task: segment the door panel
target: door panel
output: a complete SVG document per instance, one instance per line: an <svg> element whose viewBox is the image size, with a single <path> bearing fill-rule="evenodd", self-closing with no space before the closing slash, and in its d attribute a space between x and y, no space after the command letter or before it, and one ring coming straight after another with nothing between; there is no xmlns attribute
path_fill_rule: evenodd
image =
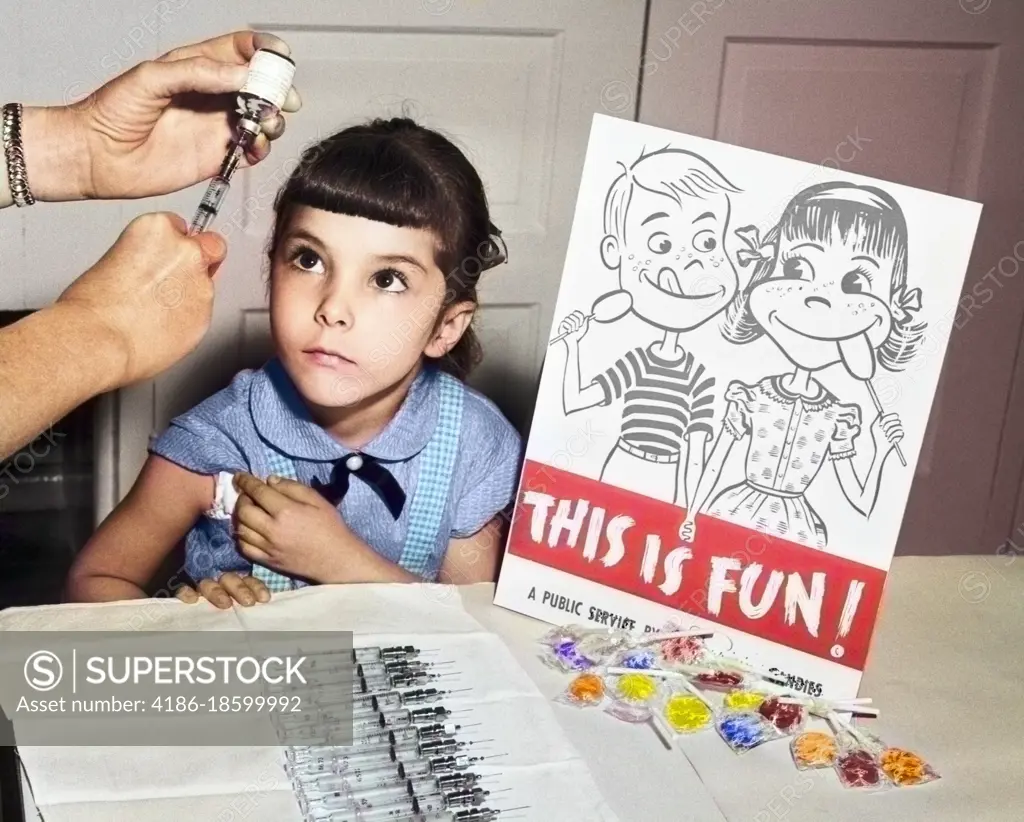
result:
<svg viewBox="0 0 1024 822"><path fill-rule="evenodd" d="M530 0L491 5L455 0L403 4L236 2L204 5L202 16L174 16L159 32L161 50L245 26L276 32L290 43L297 62L296 83L303 95L303 110L289 120L287 132L260 168L238 174L215 228L228 235L230 254L220 274L214 327L199 351L160 379L125 395L138 419L140 406L152 404L146 430L122 430L120 495L126 493L145 456L149 431L161 431L172 417L224 385L238 368L258 364L269 352L264 255L275 193L294 167L302 149L336 129L375 116L408 115L447 134L464 149L485 180L495 219L508 243L510 262L483 276L478 327L488 358L471 382L494 398L514 423L523 428L531 416L538 373L554 305L592 113L600 108L605 73L635 76L640 56L645 7L630 0L553 4ZM203 192L200 186L156 204L190 216Z"/></svg>
<svg viewBox="0 0 1024 822"><path fill-rule="evenodd" d="M1024 308L1024 278L1014 278L1020 262L1014 255L1024 204L1024 163L1017 147L1024 122L1024 106L1016 90L1024 69L1024 8L1017 4L960 3L911 0L897 4L875 0L855 4L812 0L751 4L708 2L698 16L689 2L652 0L639 118L642 122L984 203L984 208L960 309L944 319L953 329L897 553L934 554L993 551L1012 527L1019 499L1024 440L1020 425L1024 396L1013 390ZM794 192L781 192L776 212L765 216L767 227Z"/></svg>

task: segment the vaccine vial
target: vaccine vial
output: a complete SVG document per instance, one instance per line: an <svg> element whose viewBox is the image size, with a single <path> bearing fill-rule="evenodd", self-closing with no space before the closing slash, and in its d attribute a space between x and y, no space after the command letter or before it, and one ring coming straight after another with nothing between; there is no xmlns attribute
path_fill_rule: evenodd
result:
<svg viewBox="0 0 1024 822"><path fill-rule="evenodd" d="M257 123L261 120L278 113L284 104L292 84L295 72L295 64L289 57L269 49L259 49L249 62L248 75L245 83L238 93L239 112L245 121Z"/></svg>

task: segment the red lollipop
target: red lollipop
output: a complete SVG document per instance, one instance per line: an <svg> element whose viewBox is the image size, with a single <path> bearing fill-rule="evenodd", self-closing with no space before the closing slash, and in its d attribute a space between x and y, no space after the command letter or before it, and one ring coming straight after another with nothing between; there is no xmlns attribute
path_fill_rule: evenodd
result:
<svg viewBox="0 0 1024 822"><path fill-rule="evenodd" d="M711 673L700 674L695 677L695 681L703 687L718 690L730 690L738 686L742 683L743 679L742 675L737 673L719 670Z"/></svg>
<svg viewBox="0 0 1024 822"><path fill-rule="evenodd" d="M873 787L880 784L882 777L881 770L869 752L864 750L854 750L839 758L836 767L843 782L847 787Z"/></svg>
<svg viewBox="0 0 1024 822"><path fill-rule="evenodd" d="M777 728L781 731L787 731L798 725L803 717L803 710L801 705L781 703L777 698L771 698L764 701L759 708L759 713L771 722Z"/></svg>

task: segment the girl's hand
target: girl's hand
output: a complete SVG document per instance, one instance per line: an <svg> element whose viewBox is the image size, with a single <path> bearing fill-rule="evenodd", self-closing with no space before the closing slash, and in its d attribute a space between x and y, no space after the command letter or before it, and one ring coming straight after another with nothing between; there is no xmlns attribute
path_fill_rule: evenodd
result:
<svg viewBox="0 0 1024 822"><path fill-rule="evenodd" d="M265 483L250 474L240 473L235 476L235 486L240 493L234 512L239 550L245 556L255 562L291 576L299 576L319 582L331 576L331 565L337 562L343 546L355 538L334 506L313 489L295 481L272 477Z"/></svg>
<svg viewBox="0 0 1024 822"><path fill-rule="evenodd" d="M258 602L263 603L270 601L270 593L263 582L250 575L242 576L234 572L225 572L218 580L206 579L199 582L197 591L189 586L183 586L175 591L175 597L188 604L193 604L204 598L219 609L230 609L235 601L246 608Z"/></svg>
<svg viewBox="0 0 1024 822"><path fill-rule="evenodd" d="M876 452L886 454L895 447L898 442L904 438L904 430L899 415L894 412L877 416L871 425L870 429Z"/></svg>

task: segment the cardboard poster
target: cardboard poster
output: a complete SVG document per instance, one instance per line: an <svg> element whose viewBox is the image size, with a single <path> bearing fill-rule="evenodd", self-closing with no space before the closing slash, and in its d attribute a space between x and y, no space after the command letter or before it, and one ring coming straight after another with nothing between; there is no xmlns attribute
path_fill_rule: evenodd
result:
<svg viewBox="0 0 1024 822"><path fill-rule="evenodd" d="M976 203L599 115L594 120L496 604L556 624L583 623L652 631L671 624L715 630L710 646L785 676L793 687L814 695L851 696L857 691L925 433L981 210Z"/></svg>

